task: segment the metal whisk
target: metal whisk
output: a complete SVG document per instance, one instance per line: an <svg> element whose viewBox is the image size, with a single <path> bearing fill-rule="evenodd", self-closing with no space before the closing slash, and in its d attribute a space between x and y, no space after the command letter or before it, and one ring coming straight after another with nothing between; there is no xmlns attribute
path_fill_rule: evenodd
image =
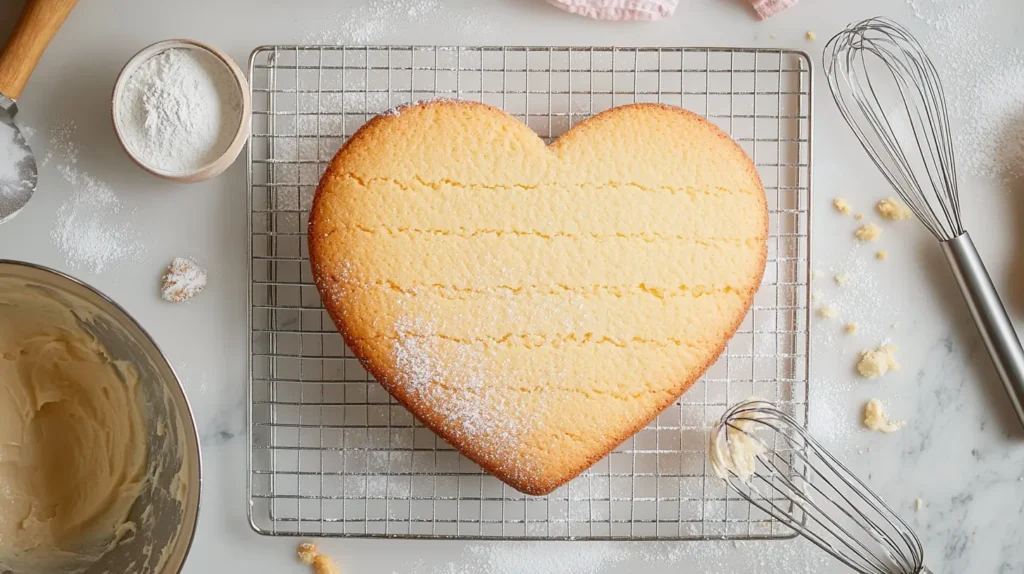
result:
<svg viewBox="0 0 1024 574"><path fill-rule="evenodd" d="M749 399L732 407L721 418L712 431L710 449L714 471L727 481L730 487L753 505L791 528L860 574L924 574L930 572L923 564L923 546L911 528L868 487L816 441L797 421L771 403Z"/></svg>
<svg viewBox="0 0 1024 574"><path fill-rule="evenodd" d="M939 241L1019 419L1024 426L1024 351L995 288L971 239L961 223L954 152L943 90L937 71L921 46L905 28L885 18L872 18L850 26L833 37L825 47L823 62L830 89L841 112L864 148L889 182L918 218ZM902 128L902 119L909 123L909 132Z"/></svg>

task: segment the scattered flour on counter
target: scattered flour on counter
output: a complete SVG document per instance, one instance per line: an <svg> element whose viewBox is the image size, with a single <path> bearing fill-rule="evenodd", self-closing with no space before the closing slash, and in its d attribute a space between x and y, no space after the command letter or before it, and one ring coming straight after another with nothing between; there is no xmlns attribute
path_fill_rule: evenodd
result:
<svg viewBox="0 0 1024 574"><path fill-rule="evenodd" d="M927 27L912 26L914 32L937 65L947 99L957 161L968 172L976 176L996 179L1009 184L1024 177L1024 68L1019 63L1024 60L1024 50L1007 46L989 32L986 24L997 17L991 13L994 3L983 0L906 0L914 16Z"/></svg>
<svg viewBox="0 0 1024 574"><path fill-rule="evenodd" d="M826 303L839 311L836 318L842 321L838 324L833 321L817 321L815 328L815 344L822 344L826 347L832 347L838 339L837 335L846 331L846 325L857 324L856 333L867 338L880 340L884 339L891 324L898 319L898 311L889 301L874 272L875 263L874 254L861 245L855 245L839 265L828 270L834 276L843 276L844 280L841 286L822 283L822 288L815 298L820 306Z"/></svg>
<svg viewBox="0 0 1024 574"><path fill-rule="evenodd" d="M302 44L335 45L350 44L359 45L375 43L396 32L406 25L435 21L438 15L445 17L443 23L444 27L453 30L471 30L478 34L488 35L493 29L493 25L489 19L483 16L487 8L473 7L469 15L453 15L441 4L440 0L371 0L353 9L338 13L328 18L326 27L319 31L305 34L301 38Z"/></svg>
<svg viewBox="0 0 1024 574"><path fill-rule="evenodd" d="M62 162L66 164L73 164L77 162L78 146L74 142L72 138L76 129L74 122L66 120L59 120L51 127L49 145L45 154L39 164L40 168L50 163L57 154L60 157Z"/></svg>
<svg viewBox="0 0 1024 574"><path fill-rule="evenodd" d="M716 540L683 543L667 542L576 542L571 544L552 542L503 542L487 544L474 543L466 546L460 561L431 566L420 560L393 574L591 574L627 572L626 562L640 562L650 567L667 567L672 570L683 564L700 566L686 571L713 572L735 572L740 566L745 574L773 574L779 572L790 574L817 574L834 571L837 565L805 540L778 540L743 542Z"/></svg>
<svg viewBox="0 0 1024 574"><path fill-rule="evenodd" d="M808 413L808 428L815 438L822 442L826 447L835 452L841 452L846 451L852 446L851 439L856 428L855 421L850 415L843 399L848 393L848 388L832 379L826 378L812 380L809 385L812 394L809 401L810 407Z"/></svg>
<svg viewBox="0 0 1024 574"><path fill-rule="evenodd" d="M478 571L494 574L519 574L523 572L529 572L533 574L585 574L599 571L604 568L622 562L628 558L628 554L610 544L594 543L579 552L573 551L573 560L566 560L563 552L553 552L542 549L537 545L529 545L526 553L513 546L471 546L467 549L470 561L486 567Z"/></svg>
<svg viewBox="0 0 1024 574"><path fill-rule="evenodd" d="M991 177L995 175L1001 182L1012 183L1024 177L1024 68L1018 63L1016 67L1007 69L1001 74L989 79L974 89L978 101L973 104L978 106L969 114L973 121L958 132L959 136L955 144L956 151L963 154L965 167L972 175ZM1024 53L1019 53L1017 62L1024 61Z"/></svg>
<svg viewBox="0 0 1024 574"><path fill-rule="evenodd" d="M73 270L82 269L98 275L115 263L138 260L144 252L141 235L133 226L128 213L124 213L122 202L108 184L93 177L77 167L79 149L73 138L76 128L74 123L66 120L57 122L53 130L50 145L44 163L52 160L56 162L56 170L71 187L71 192L57 210L56 223L50 234L51 240L62 251L67 265Z"/></svg>

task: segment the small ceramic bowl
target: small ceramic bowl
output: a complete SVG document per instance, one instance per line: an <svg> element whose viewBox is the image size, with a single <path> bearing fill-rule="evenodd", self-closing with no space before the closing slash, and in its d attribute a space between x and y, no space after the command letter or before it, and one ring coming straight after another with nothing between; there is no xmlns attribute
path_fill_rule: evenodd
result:
<svg viewBox="0 0 1024 574"><path fill-rule="evenodd" d="M202 181L215 177L227 169L239 155L249 135L251 100L247 81L243 73L234 61L224 53L208 45L193 40L181 39L173 39L159 42L146 47L134 55L121 70L115 83L112 96L111 113L115 132L122 148L135 163L144 170L159 177L176 182L189 183ZM224 64L236 81L237 97L241 111L238 125L234 129L234 136L222 154L206 164L187 172L169 172L148 164L134 153L125 140L119 120L119 104L121 93L135 72L151 58L169 49L188 49L205 51Z"/></svg>

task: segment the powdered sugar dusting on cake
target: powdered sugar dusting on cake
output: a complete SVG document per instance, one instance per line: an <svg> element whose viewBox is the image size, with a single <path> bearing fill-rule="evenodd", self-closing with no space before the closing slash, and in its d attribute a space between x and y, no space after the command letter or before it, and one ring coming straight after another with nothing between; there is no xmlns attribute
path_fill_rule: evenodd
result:
<svg viewBox="0 0 1024 574"><path fill-rule="evenodd" d="M471 440L494 452L495 463L514 463L508 455L517 450L521 440L539 418L544 409L535 405L528 412L511 401L515 395L504 390L508 382L500 380L497 373L506 372L502 365L494 365L482 347L464 343L441 345L442 339L432 322L403 316L396 321L394 327L396 334L391 351L395 367L399 374L399 383L419 405L440 415L449 432L459 438Z"/></svg>

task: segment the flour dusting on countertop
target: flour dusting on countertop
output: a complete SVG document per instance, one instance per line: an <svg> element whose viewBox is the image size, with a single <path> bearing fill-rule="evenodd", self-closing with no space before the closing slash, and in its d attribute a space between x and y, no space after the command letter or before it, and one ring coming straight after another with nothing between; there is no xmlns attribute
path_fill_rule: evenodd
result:
<svg viewBox="0 0 1024 574"><path fill-rule="evenodd" d="M829 269L829 275L841 275L844 279L841 286L834 281L816 281L813 286L816 294L813 303L816 309L820 307L831 307L837 310L836 318L841 322L820 320L814 321L814 343L829 347L834 346L840 333L846 332L846 325L856 323L856 333L847 334L861 336L868 340L883 340L891 329L891 325L898 320L899 312L892 304L877 278L873 266L879 265L873 252L860 245L855 245L840 264Z"/></svg>
<svg viewBox="0 0 1024 574"><path fill-rule="evenodd" d="M906 0L913 14L926 27L913 26L914 31L936 64L944 87L949 106L957 162L972 175L999 179L1006 184L1024 177L1024 65L1024 50L1008 46L987 31L986 23L998 18L995 3L978 0Z"/></svg>
<svg viewBox="0 0 1024 574"><path fill-rule="evenodd" d="M837 382L830 378L814 378L809 385L811 390L810 405L808 412L808 428L815 438L824 443L828 449L837 452L848 450L852 446L851 441L853 432L856 428L855 419L848 411L843 399L850 391L849 386Z"/></svg>
<svg viewBox="0 0 1024 574"><path fill-rule="evenodd" d="M740 554L759 557L743 562L744 572L752 574L785 572L789 574L818 574L835 571L836 564L804 540L780 540L741 542L714 540L689 542L575 542L571 543L545 542L508 542L484 544L476 543L466 546L460 561L431 567L420 560L393 574L512 574L592 574L626 572L630 571L625 563L632 562L678 570L688 564L700 564L704 572L733 572L737 564L734 557Z"/></svg>
<svg viewBox="0 0 1024 574"><path fill-rule="evenodd" d="M487 7L472 7L470 15L453 15L437 0L371 0L326 18L327 26L319 31L305 34L301 39L301 44L336 44L372 44L400 30L402 26L436 21L438 16L443 17L442 25L448 29L462 31L471 30L478 34L487 35L493 30L493 25L489 19L483 16Z"/></svg>
<svg viewBox="0 0 1024 574"><path fill-rule="evenodd" d="M97 275L117 263L139 260L145 250L140 233L133 227L131 213L124 212L122 202L109 185L77 167L79 149L73 138L76 128L74 122L62 120L55 124L45 161L57 161L56 170L72 189L57 211L56 223L50 233L51 240L63 253L66 264L73 270L83 269Z"/></svg>

